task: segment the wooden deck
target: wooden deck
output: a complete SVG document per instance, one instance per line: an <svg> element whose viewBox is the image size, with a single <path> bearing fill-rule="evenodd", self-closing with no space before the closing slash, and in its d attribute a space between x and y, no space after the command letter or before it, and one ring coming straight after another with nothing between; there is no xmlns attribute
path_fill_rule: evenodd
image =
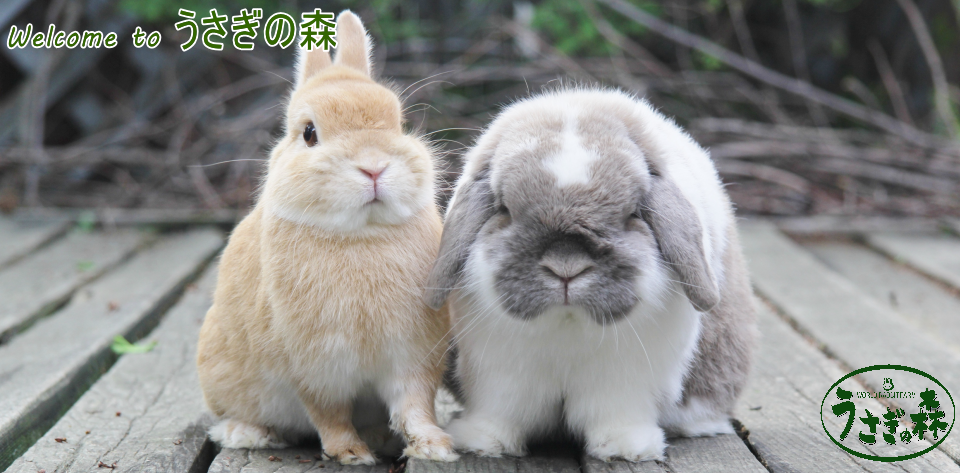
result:
<svg viewBox="0 0 960 473"><path fill-rule="evenodd" d="M0 469L22 473L92 471L245 472L367 471L386 473L392 466L346 467L317 458L318 445L279 451L220 450L205 437L212 419L204 409L194 362L197 335L215 283L215 258L225 242L224 226L145 224L150 219L134 218L110 230L81 231L68 219L27 220L0 219ZM855 222L827 218L785 221L743 221L742 237L761 307L759 320L762 336L753 374L735 416L739 435L692 439L670 439L666 462L605 463L586 457L573 445L538 446L528 458L465 458L449 465L410 459L407 472L617 472L960 471L960 435L955 433L925 456L890 464L859 459L837 448L823 432L819 412L821 399L831 385L852 369L886 362L916 367L935 376L955 395L960 394L960 240L957 222L871 220ZM131 340L157 340L152 352L116 356L109 347L117 334ZM867 375L845 380L845 390L881 389L882 380ZM446 396L437 402L446 417L458 407ZM885 411L875 399L857 399L858 406Z"/></svg>

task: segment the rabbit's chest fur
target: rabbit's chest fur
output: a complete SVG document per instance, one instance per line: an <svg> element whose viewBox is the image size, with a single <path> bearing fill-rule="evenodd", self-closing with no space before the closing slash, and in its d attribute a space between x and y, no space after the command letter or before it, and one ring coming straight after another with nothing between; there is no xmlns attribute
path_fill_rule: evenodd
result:
<svg viewBox="0 0 960 473"><path fill-rule="evenodd" d="M444 329L436 313L428 309L422 300L422 288L436 251L439 238L439 222L433 227L428 218L421 222L415 221L391 230L392 234L379 238L351 239L332 237L320 231L277 219L265 220L264 253L261 258L264 277L263 290L270 314L270 338L282 347L290 370L315 372L321 367L327 375L334 371L349 372L385 369L384 365L422 355L414 352L424 345L419 339L441 339Z"/></svg>

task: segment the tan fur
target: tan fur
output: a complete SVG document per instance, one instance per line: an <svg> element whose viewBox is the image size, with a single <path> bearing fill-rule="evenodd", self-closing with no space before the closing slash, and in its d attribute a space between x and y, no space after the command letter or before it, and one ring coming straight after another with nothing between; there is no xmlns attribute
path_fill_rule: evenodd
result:
<svg viewBox="0 0 960 473"><path fill-rule="evenodd" d="M364 59L370 47L357 17L344 12L337 22L354 30L340 41L342 50L332 64L325 53L314 51L301 59L298 83L288 106L287 133L272 152L265 190L253 211L236 227L222 257L214 303L204 320L198 350L199 377L207 404L218 417L281 434L304 434L302 425L312 425L319 433L325 451L345 463L369 463L374 458L350 421L353 401L363 389L374 389L388 406L393 426L408 442L407 455L438 459L454 459L449 438L434 423L433 400L443 372L449 325L447 312L431 310L422 300L423 286L438 249L443 224L433 200L433 171L430 152L420 140L403 134L400 100L356 66L358 46L347 41L363 41ZM397 169L387 190L408 204L409 216L395 218L386 210L371 214L354 230L342 230L309 217L310 213L340 211L349 216L354 203L347 197L361 191L359 168L385 162ZM289 387L303 405L301 420L269 415L277 402L275 385ZM305 145L301 134L306 121L314 122L321 140L313 147ZM283 209L304 216L303 222L281 217L274 209ZM339 64L343 54L351 63Z"/></svg>

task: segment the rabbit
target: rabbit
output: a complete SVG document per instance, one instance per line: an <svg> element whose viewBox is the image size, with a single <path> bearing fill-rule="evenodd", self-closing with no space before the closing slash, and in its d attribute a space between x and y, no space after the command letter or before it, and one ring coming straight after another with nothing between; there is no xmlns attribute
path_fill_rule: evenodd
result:
<svg viewBox="0 0 960 473"><path fill-rule="evenodd" d="M489 456L525 455L527 440L563 431L583 440L588 454L603 460L640 461L663 458L666 433L699 437L733 432L729 416L748 375L757 330L751 288L741 252L732 206L708 154L677 126L645 102L617 90L578 88L551 91L510 105L486 128L465 156L464 168L447 209L439 255L428 280L425 298L434 309L448 303L452 318L456 356L453 379L466 408L447 428L458 450Z"/></svg>
<svg viewBox="0 0 960 473"><path fill-rule="evenodd" d="M435 175L432 150L423 139L404 133L401 103L395 92L371 79L370 40L358 16L346 10L337 19L337 53L333 62L325 50L299 51L293 89L286 112L285 132L271 152L262 192L252 212L235 228L222 255L214 301L201 328L197 359L199 380L207 405L219 419L210 430L211 438L225 448L278 448L319 433L323 451L343 464L375 464L377 457L360 435L389 447L389 434L372 424L358 434L359 423L373 423L379 418L406 441L405 456L444 461L457 460L450 436L435 424L434 399L443 375L450 322L448 313L428 307L421 295L439 246L443 223L435 199Z"/></svg>

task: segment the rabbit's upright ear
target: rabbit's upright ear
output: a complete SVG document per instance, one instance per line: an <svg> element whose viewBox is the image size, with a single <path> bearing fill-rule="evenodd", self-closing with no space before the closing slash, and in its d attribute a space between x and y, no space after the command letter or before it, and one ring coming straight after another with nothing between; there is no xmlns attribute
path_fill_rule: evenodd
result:
<svg viewBox="0 0 960 473"><path fill-rule="evenodd" d="M703 246L701 226L698 216L692 206L673 182L661 176L655 175L651 177L650 187L639 207L642 217L651 228L665 262L675 271L688 298L699 311L709 311L721 300L716 279L707 261Z"/></svg>
<svg viewBox="0 0 960 473"><path fill-rule="evenodd" d="M370 57L372 46L372 42L359 17L349 10L343 10L337 18L336 27L337 52L334 62L336 64L346 66L360 71L369 77L371 73Z"/></svg>
<svg viewBox="0 0 960 473"><path fill-rule="evenodd" d="M310 51L302 47L297 47L297 52L295 64L296 87L300 87L304 82L332 64L330 56L328 52L318 47Z"/></svg>
<svg viewBox="0 0 960 473"><path fill-rule="evenodd" d="M425 293L426 302L435 309L442 307L452 289L460 283L462 273L471 248L481 228L494 214L494 199L490 183L489 168L485 168L461 184L447 213L440 245L439 255L429 276Z"/></svg>

